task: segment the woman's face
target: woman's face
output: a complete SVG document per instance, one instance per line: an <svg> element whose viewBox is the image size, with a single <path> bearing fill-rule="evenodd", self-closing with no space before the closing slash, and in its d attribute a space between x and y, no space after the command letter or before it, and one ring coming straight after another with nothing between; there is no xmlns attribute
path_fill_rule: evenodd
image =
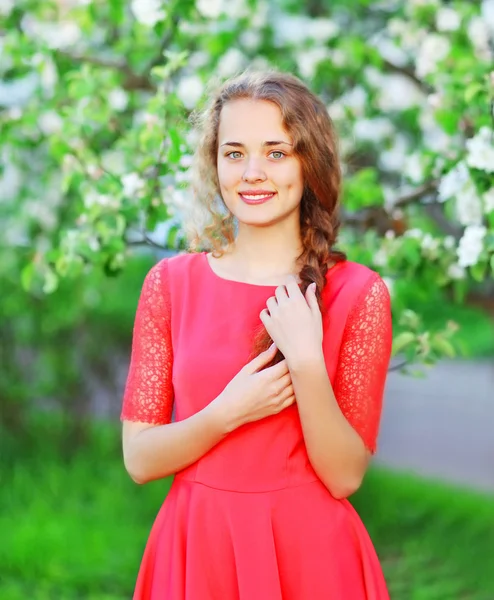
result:
<svg viewBox="0 0 494 600"><path fill-rule="evenodd" d="M217 169L221 195L227 207L241 223L256 226L267 226L292 218L298 225L303 186L302 164L293 152L292 139L283 127L281 113L278 107L269 101L242 99L227 103L222 109L218 134Z"/></svg>

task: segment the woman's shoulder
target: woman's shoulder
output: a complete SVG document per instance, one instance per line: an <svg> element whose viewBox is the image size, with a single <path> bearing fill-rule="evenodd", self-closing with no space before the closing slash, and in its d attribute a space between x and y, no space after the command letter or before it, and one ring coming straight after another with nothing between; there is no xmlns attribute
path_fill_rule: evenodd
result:
<svg viewBox="0 0 494 600"><path fill-rule="evenodd" d="M387 288L379 273L364 264L348 260L345 260L337 263L329 269L326 278L330 294L345 297L347 302L352 303L356 301L375 284Z"/></svg>
<svg viewBox="0 0 494 600"><path fill-rule="evenodd" d="M337 277L340 281L357 285L366 281L370 278L379 278L379 274L367 266L363 264L345 259L335 264L329 268L326 277L328 280Z"/></svg>

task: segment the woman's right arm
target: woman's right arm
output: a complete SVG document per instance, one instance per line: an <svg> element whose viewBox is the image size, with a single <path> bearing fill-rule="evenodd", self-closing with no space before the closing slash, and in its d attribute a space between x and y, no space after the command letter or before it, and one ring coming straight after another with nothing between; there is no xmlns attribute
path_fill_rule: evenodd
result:
<svg viewBox="0 0 494 600"><path fill-rule="evenodd" d="M212 403L199 412L184 420L163 425L157 425L139 422L123 421L123 446L124 464L131 478L137 483L141 484L173 474L197 461L219 442L228 434L217 411Z"/></svg>
<svg viewBox="0 0 494 600"><path fill-rule="evenodd" d="M176 473L198 460L230 433L241 425L273 415L293 404L295 400L286 360L263 370L265 366L271 362L277 351L276 347L272 347L246 364L225 388L221 394L200 411L181 421L159 425L141 422L123 421L123 445L124 461L127 471L135 482L144 483Z"/></svg>
<svg viewBox="0 0 494 600"><path fill-rule="evenodd" d="M198 460L232 431L241 425L276 413L294 402L293 389L285 360L261 371L274 357L277 350L273 347L259 355L242 368L218 397L212 400L205 408L186 419L172 423L173 390L172 379L173 351L171 338L168 278L168 266L166 258L152 268L145 279L137 308L133 334L131 359L124 396L121 417L123 424L122 442L125 467L134 481L142 483L165 477L181 470Z"/></svg>

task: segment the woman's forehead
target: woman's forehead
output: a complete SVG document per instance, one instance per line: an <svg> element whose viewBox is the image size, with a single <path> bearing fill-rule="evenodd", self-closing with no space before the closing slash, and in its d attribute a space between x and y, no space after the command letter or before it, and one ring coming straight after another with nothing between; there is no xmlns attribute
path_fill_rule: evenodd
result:
<svg viewBox="0 0 494 600"><path fill-rule="evenodd" d="M267 101L242 99L227 103L222 109L220 117L218 136L219 146L223 145L228 142L235 142L245 144L254 143L260 146L272 141L292 143L291 137L283 125L281 111L275 104Z"/></svg>

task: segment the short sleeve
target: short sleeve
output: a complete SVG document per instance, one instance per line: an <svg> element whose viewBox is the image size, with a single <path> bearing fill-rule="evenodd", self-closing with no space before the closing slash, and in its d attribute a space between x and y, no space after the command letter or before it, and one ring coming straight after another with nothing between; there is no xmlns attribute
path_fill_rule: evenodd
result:
<svg viewBox="0 0 494 600"><path fill-rule="evenodd" d="M388 289L378 274L373 273L365 285L348 317L343 336L335 382L334 390L337 401L345 417L361 437L365 445L371 452L375 453L382 408L384 390L391 353L392 335L390 300Z"/></svg>
<svg viewBox="0 0 494 600"><path fill-rule="evenodd" d="M164 259L154 266L146 276L140 295L134 324L130 365L126 383L120 419L156 424L168 424L171 420L173 400L172 371L173 357L170 324L170 298L168 284L168 260Z"/></svg>

